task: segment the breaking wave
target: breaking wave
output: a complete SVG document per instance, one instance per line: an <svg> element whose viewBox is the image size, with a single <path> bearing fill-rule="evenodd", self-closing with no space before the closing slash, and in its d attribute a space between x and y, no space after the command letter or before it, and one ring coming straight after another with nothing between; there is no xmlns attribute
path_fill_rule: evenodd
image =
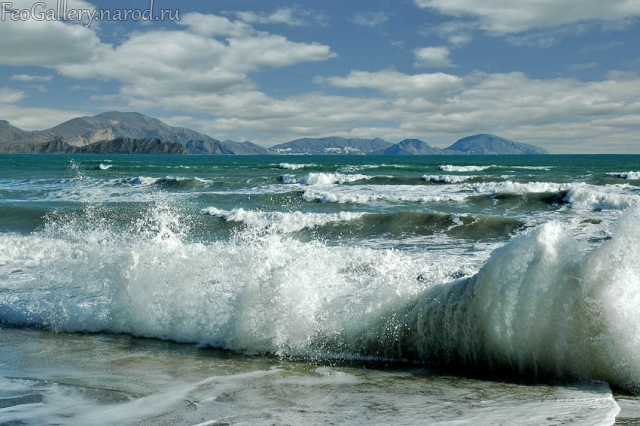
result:
<svg viewBox="0 0 640 426"><path fill-rule="evenodd" d="M39 326L63 332L113 332L190 342L243 351L310 357L367 357L483 367L545 377L600 379L634 391L640 390L640 319L640 213L631 209L621 220L613 238L591 251L565 233L562 224L549 223L523 234L496 251L474 276L452 281L460 267L460 260L437 255L419 256L394 251L325 245L318 241L301 242L279 234L255 232L240 233L230 240L205 243L187 242L187 227L169 206L158 203L127 229L117 231L102 221L95 221L90 207L83 218L50 223L42 231L28 235L0 234L0 321L19 326ZM229 218L242 212L212 212Z"/></svg>

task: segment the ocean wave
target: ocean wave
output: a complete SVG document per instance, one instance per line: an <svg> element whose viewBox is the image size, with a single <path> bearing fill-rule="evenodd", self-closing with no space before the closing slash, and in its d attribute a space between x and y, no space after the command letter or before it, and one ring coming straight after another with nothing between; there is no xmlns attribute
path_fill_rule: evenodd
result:
<svg viewBox="0 0 640 426"><path fill-rule="evenodd" d="M302 195L303 200L311 202L351 204L365 204L382 201L395 202L435 203L439 202L463 202L467 199L467 194L449 193L436 193L424 191L418 191L414 189L421 186L413 187L401 188L401 190L385 190L384 187L369 186L365 188L360 187L355 190L344 190L340 191L332 190L305 190Z"/></svg>
<svg viewBox="0 0 640 426"><path fill-rule="evenodd" d="M608 174L617 176L621 178L621 179L634 180L640 180L640 172L636 172L632 171L631 172L619 173L608 173Z"/></svg>
<svg viewBox="0 0 640 426"><path fill-rule="evenodd" d="M317 165L313 164L298 164L284 163L280 163L278 166L279 169L291 170L295 170L302 169L308 167L313 167Z"/></svg>
<svg viewBox="0 0 640 426"><path fill-rule="evenodd" d="M191 187L206 186L214 183L214 181L207 179L196 177L167 176L163 178L140 176L135 178L130 179L129 182L132 185L149 186L160 185L158 186L177 187L187 188Z"/></svg>
<svg viewBox="0 0 640 426"><path fill-rule="evenodd" d="M563 225L559 223L546 224L495 251L489 260L474 277L429 290L414 303L395 310L383 316L377 326L365 329L359 339L341 342L346 347L368 348L382 358L406 358L445 364L480 366L546 377L603 380L623 388L640 391L640 311L640 266L636 260L640 253L640 215L636 209L623 218L613 239L589 252L575 240L566 236Z"/></svg>
<svg viewBox="0 0 640 426"><path fill-rule="evenodd" d="M476 179L478 176L470 176L448 175L423 175L422 179L429 182L440 183L458 183L467 181L472 179Z"/></svg>
<svg viewBox="0 0 640 426"><path fill-rule="evenodd" d="M410 165L394 164L388 164L382 163L384 164L374 164L352 165L348 165L344 166L339 169L340 172L348 173L352 173L364 170L384 168L402 169L411 167Z"/></svg>
<svg viewBox="0 0 640 426"><path fill-rule="evenodd" d="M623 210L635 206L640 206L640 195L627 192L614 186L608 186L605 188L587 185L576 185L571 187L564 199L571 204L572 208L590 210Z"/></svg>
<svg viewBox="0 0 640 426"><path fill-rule="evenodd" d="M495 166L490 165L488 166L475 166L471 165L467 166L445 165L441 165L440 168L442 171L449 172L476 172L483 171L489 169Z"/></svg>
<svg viewBox="0 0 640 426"><path fill-rule="evenodd" d="M494 252L474 276L453 280L466 258L433 252L413 256L396 250L373 250L354 247L328 246L318 241L302 242L277 234L242 233L232 240L203 243L187 242L181 218L166 205L156 205L129 229L118 231L88 216L72 222L52 223L41 232L29 235L0 234L0 321L18 326L40 326L61 332L111 332L197 343L242 351L314 358L364 358L404 360L498 370L541 377L602 380L632 391L640 391L640 263L640 212L631 209L620 222L612 239L591 250L566 234L563 224L551 222L520 236Z"/></svg>
<svg viewBox="0 0 640 426"><path fill-rule="evenodd" d="M525 183L509 181L503 182L490 182L474 184L471 186L475 192L486 194L492 194L507 193L514 194L537 193L559 193L563 191L567 191L571 188L572 184L544 182L529 182Z"/></svg>
<svg viewBox="0 0 640 426"><path fill-rule="evenodd" d="M304 229L311 229L331 223L342 222L350 222L358 219L362 217L364 213L341 212L336 214L292 212L275 212L249 211L241 208L228 211L218 209L214 207L202 209L202 213L213 216L228 222L239 222L256 229L275 230L279 232L287 233L300 231Z"/></svg>
<svg viewBox="0 0 640 426"><path fill-rule="evenodd" d="M284 175L282 178L284 183L292 184L313 185L323 185L342 184L364 180L372 179L372 176L359 174L322 173L310 173L307 175L299 178L294 175Z"/></svg>

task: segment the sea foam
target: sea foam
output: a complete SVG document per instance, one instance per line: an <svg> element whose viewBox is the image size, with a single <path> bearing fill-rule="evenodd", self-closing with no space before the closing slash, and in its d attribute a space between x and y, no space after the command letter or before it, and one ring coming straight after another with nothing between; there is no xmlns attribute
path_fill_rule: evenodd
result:
<svg viewBox="0 0 640 426"><path fill-rule="evenodd" d="M552 221L522 235L493 252L490 259L472 277L452 281L462 259L437 253L419 254L341 246L329 246L319 241L299 241L280 234L246 231L227 241L189 242L183 219L168 206L158 203L127 229L119 230L100 220L88 209L84 218L51 223L42 231L30 235L0 234L0 321L20 326L35 325L66 332L111 332L197 343L252 353L261 352L317 358L379 358L489 368L546 377L603 380L634 391L640 391L640 269L637 259L640 255L640 213L632 208L625 214L611 240L594 249L566 235L562 225Z"/></svg>

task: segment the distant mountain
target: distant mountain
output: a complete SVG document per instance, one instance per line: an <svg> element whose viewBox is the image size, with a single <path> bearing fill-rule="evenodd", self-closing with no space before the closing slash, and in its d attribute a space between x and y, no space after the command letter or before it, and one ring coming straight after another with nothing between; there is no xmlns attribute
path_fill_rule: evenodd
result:
<svg viewBox="0 0 640 426"><path fill-rule="evenodd" d="M445 151L439 148L431 146L425 142L417 139L406 139L376 154L383 155L440 155L447 154Z"/></svg>
<svg viewBox="0 0 640 426"><path fill-rule="evenodd" d="M0 152L9 153L75 153L77 148L72 146L61 140L52 140L54 141L42 142L30 142L18 144L0 146Z"/></svg>
<svg viewBox="0 0 640 426"><path fill-rule="evenodd" d="M516 155L549 154L545 149L536 146L517 142L497 136L488 134L480 134L463 138L447 148L446 151L452 151L451 154L468 154L491 155Z"/></svg>
<svg viewBox="0 0 640 426"><path fill-rule="evenodd" d="M164 142L157 138L146 138L142 139L128 138L121 137L112 140L96 142L85 146L76 148L76 153L99 154L187 154L188 152L185 146L181 144L172 142Z"/></svg>
<svg viewBox="0 0 640 426"><path fill-rule="evenodd" d="M0 152L29 153L58 153L81 154L188 154L186 147L178 143L164 142L156 138L137 139L131 138L117 138L109 141L101 141L80 147L73 146L59 139L47 142L33 142L1 147Z"/></svg>
<svg viewBox="0 0 640 426"><path fill-rule="evenodd" d="M272 153L268 149L250 142L236 142L227 140L222 142L218 141L213 142L209 141L191 141L186 144L186 148L190 154L212 154L235 155L267 155Z"/></svg>
<svg viewBox="0 0 640 426"><path fill-rule="evenodd" d="M379 138L373 139L362 139L352 138L348 139L339 137L326 137L324 138L304 138L273 146L269 149L275 153L298 154L372 154L379 151L383 151L393 145L392 143Z"/></svg>
<svg viewBox="0 0 640 426"><path fill-rule="evenodd" d="M157 119L134 112L118 112L112 111L89 117L78 117L46 130L38 131L25 131L11 125L8 121L0 120L0 152L89 152L79 148L101 143L88 148L91 152L108 153L130 153L134 152L173 153L206 154L229 155L264 155L273 153L290 154L424 155L521 154L549 154L545 149L488 134L481 134L463 138L444 150L417 139L406 139L396 144L378 138L366 139L332 137L299 139L274 146L268 149L249 142L220 141L209 136L187 128L171 126ZM174 146L180 144L184 149Z"/></svg>
<svg viewBox="0 0 640 426"><path fill-rule="evenodd" d="M164 142L178 143L185 145L190 141L218 141L208 136L186 128L171 126L157 119L134 112L117 112L113 111L104 113L91 117L81 117L70 120L45 131L37 132L31 132L41 135L45 135L47 140L60 139L74 146L82 146L101 141L112 140L122 137L140 139L157 138Z"/></svg>
<svg viewBox="0 0 640 426"><path fill-rule="evenodd" d="M156 139L169 144L179 144L185 147L188 153L197 154L271 154L267 149L249 142L220 141L204 134L185 128L171 126L157 119L134 112L118 112L112 111L89 117L78 117L46 130L28 132L11 125L6 121L0 121L0 147L11 147L10 151L31 152L61 152L62 146L50 142L61 141L78 148L101 142L109 141L111 143L103 143L99 148L95 146L91 148L104 153L117 153L108 151L113 148L119 152L128 153L132 148L124 139ZM155 152L165 150L157 146L150 146L139 141L136 149L149 150ZM178 153L183 150L172 147L167 150ZM28 144L21 149L14 147L20 144ZM124 138L120 143L112 141ZM73 152L81 153L82 149Z"/></svg>
<svg viewBox="0 0 640 426"><path fill-rule="evenodd" d="M7 120L0 120L0 147L13 145L21 143L34 142L45 142L47 141L46 137L41 137L33 134L36 132L28 132L11 125Z"/></svg>

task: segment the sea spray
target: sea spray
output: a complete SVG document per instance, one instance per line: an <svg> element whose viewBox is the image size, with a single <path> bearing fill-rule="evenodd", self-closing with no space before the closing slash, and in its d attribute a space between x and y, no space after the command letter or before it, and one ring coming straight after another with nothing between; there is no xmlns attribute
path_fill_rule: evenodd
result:
<svg viewBox="0 0 640 426"><path fill-rule="evenodd" d="M615 385L636 391L640 390L640 268L637 262L640 249L638 226L640 216L637 211L630 211L620 223L615 237L592 251L566 235L560 223L549 223L519 237L494 252L478 274L473 277L426 290L420 297L403 307L382 315L377 325L365 331L356 339L348 335L342 344L362 353L368 353L381 358L400 359L416 359L424 362L495 369L540 377L605 380Z"/></svg>
<svg viewBox="0 0 640 426"><path fill-rule="evenodd" d="M98 206L86 206L82 217L54 216L43 230L29 235L0 234L0 321L17 325L36 325L62 332L110 332L196 343L240 351L315 358L358 357L403 360L487 368L554 378L600 379L636 391L640 382L638 291L638 212L629 210L612 239L593 249L565 235L562 224L551 222L519 236L496 251L475 276L454 281L461 259L431 252L421 256L397 251L328 245L319 241L301 242L274 229L245 228L228 240L197 242L188 240L188 224L168 202L156 202L125 228L100 215Z"/></svg>

